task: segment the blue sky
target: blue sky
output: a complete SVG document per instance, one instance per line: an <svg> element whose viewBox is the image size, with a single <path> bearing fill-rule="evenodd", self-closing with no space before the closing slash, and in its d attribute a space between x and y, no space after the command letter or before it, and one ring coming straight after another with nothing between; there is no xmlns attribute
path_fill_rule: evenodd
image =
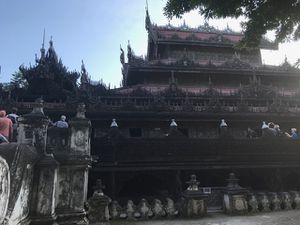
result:
<svg viewBox="0 0 300 225"><path fill-rule="evenodd" d="M44 46L48 47L49 37L53 35L54 46L58 55L69 69L80 71L81 59L85 62L86 68L92 79L97 81L101 79L112 86L118 86L121 80L121 65L119 61L120 43L125 51L129 39L133 49L137 55L146 55L147 35L144 24L145 16L145 1L141 0L30 0L0 0L0 63L1 67L0 82L8 82L13 74L22 63L26 66L34 63L35 54L39 52L42 42L43 30L46 29L46 42ZM286 54L291 63L295 61L300 51L299 43L288 43L280 46L280 52L263 52L264 62L268 64L279 64ZM163 25L168 22L162 13L166 0L148 0L150 14L152 22ZM203 19L195 11L184 16L185 22L193 28L203 23ZM210 21L211 24L220 28L225 28L227 24L235 30L239 29L239 21L231 20ZM174 25L182 24L183 20L174 19L170 22Z"/></svg>

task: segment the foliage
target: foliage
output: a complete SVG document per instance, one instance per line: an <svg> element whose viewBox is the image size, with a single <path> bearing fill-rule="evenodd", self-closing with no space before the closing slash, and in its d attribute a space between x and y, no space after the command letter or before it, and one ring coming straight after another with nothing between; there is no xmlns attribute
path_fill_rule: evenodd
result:
<svg viewBox="0 0 300 225"><path fill-rule="evenodd" d="M26 89L28 87L28 83L22 72L20 70L16 71L13 75L12 73L12 78L10 82L11 89L12 88L22 88Z"/></svg>
<svg viewBox="0 0 300 225"><path fill-rule="evenodd" d="M198 9L200 14L204 16L206 19L231 17L236 18L242 16L246 18L242 23L245 35L244 39L239 43L239 47L251 48L258 46L263 35L270 30L275 30L276 38L276 42L282 42L292 38L296 40L300 38L300 0L288 0L284 1L274 0L201 0L168 0L164 9L166 16L170 18L174 17L181 17L186 12L196 9Z"/></svg>
<svg viewBox="0 0 300 225"><path fill-rule="evenodd" d="M78 72L68 71L68 69L63 65L61 61L58 61L47 57L40 60L35 66L27 68L23 66L19 67L21 72L28 83L28 94L35 95L46 96L50 96L59 98L59 96L63 96L72 95L75 93L77 87L76 82L80 75Z"/></svg>

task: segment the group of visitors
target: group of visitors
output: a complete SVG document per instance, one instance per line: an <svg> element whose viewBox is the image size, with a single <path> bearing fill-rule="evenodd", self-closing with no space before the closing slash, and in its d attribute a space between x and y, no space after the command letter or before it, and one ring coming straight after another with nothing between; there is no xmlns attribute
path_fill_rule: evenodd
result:
<svg viewBox="0 0 300 225"><path fill-rule="evenodd" d="M250 138L257 138L261 136L266 137L285 137L289 138L293 140L297 140L299 138L297 129L295 128L291 128L290 133L281 131L280 127L279 125L272 122L267 123L264 121L263 121L261 129L262 132L261 132L256 129L252 129L249 127L248 126L247 133L247 137ZM224 119L222 119L220 125L220 131L221 135L224 135L224 133L227 133L227 128L228 126Z"/></svg>
<svg viewBox="0 0 300 225"><path fill-rule="evenodd" d="M8 143L12 141L16 141L17 135L18 119L17 110L18 109L14 108L10 111L12 112L8 114L7 115L5 110L0 110L0 144L3 143ZM68 124L66 121L66 116L62 115L59 120L54 123L51 122L50 125L60 128L68 128Z"/></svg>
<svg viewBox="0 0 300 225"><path fill-rule="evenodd" d="M290 138L294 140L296 140L300 137L298 137L298 133L296 128L291 128L290 133L281 131L281 130L279 125L272 122L269 122L267 125L265 121L263 121L262 128L262 134L263 136L272 137L276 136L281 137L285 137Z"/></svg>

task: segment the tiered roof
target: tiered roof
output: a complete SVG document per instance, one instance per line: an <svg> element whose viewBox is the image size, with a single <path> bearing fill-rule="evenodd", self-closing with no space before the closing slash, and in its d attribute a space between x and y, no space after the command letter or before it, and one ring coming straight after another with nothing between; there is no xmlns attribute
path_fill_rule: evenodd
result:
<svg viewBox="0 0 300 225"><path fill-rule="evenodd" d="M227 26L227 29L220 30L210 25L206 22L202 25L196 28L191 28L184 22L182 26L176 27L169 24L165 26L159 26L152 24L149 15L148 10L146 10L146 29L149 33L149 37L155 42L185 42L185 44L193 43L194 44L210 46L212 45L223 46L232 46L236 44L244 37L243 33L234 31ZM260 48L269 49L278 49L278 45L265 38L261 42Z"/></svg>

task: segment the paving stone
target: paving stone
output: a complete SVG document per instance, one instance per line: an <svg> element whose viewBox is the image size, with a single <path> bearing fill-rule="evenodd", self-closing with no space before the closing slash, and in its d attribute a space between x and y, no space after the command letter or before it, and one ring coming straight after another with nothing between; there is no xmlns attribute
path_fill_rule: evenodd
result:
<svg viewBox="0 0 300 225"><path fill-rule="evenodd" d="M222 214L211 214L205 218L188 220L179 219L169 220L159 220L137 221L112 221L110 225L300 225L300 210L291 210L289 211L283 211L275 212L245 216L229 216Z"/></svg>

